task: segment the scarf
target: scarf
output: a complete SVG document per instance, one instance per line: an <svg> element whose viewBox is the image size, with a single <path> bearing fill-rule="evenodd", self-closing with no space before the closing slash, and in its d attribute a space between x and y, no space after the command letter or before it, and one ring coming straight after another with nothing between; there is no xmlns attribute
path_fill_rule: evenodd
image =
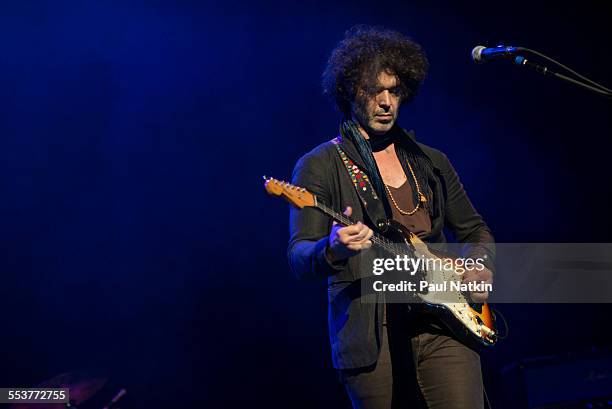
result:
<svg viewBox="0 0 612 409"><path fill-rule="evenodd" d="M408 168L408 162L412 167L421 190L427 201L421 204L433 218L433 202L432 191L430 187L430 179L434 177L433 166L430 160L410 138L407 132L396 124L386 134L378 136L372 136L368 139L364 138L354 121L344 119L340 126L340 133L342 137L352 141L364 162L366 166L366 171L375 190L379 197L386 197L386 189L372 153L385 149L393 142L400 162L412 189L414 203L418 203L419 199L415 182ZM388 200L383 201L388 217L392 214Z"/></svg>

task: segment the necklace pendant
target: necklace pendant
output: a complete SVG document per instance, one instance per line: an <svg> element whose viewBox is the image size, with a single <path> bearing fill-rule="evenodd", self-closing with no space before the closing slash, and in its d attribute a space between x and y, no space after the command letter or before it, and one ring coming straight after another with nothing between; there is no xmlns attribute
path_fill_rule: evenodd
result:
<svg viewBox="0 0 612 409"><path fill-rule="evenodd" d="M419 199L421 203L425 203L427 202L427 198L421 193L419 196Z"/></svg>

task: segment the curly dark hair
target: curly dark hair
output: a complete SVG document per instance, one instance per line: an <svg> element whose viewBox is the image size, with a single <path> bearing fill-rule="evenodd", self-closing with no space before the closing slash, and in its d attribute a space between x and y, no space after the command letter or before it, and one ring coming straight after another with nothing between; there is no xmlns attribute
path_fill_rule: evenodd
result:
<svg viewBox="0 0 612 409"><path fill-rule="evenodd" d="M347 116L350 116L351 104L354 100L359 89L370 95L375 94L379 72L387 71L396 75L399 81L402 104L410 101L416 94L427 74L429 64L425 54L420 45L399 32L377 27L358 25L350 29L345 33L345 37L332 52L322 76L323 93L329 96L335 103L340 112Z"/></svg>

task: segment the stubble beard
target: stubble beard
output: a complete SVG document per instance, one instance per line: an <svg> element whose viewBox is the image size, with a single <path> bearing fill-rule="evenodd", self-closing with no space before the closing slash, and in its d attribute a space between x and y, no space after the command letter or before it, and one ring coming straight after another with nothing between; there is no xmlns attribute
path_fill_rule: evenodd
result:
<svg viewBox="0 0 612 409"><path fill-rule="evenodd" d="M366 104L362 101L358 101L353 106L353 116L357 121L358 125L370 136L378 136L383 135L390 131L397 119L397 115L394 116L392 121L385 123L381 123L376 120L375 112L369 113Z"/></svg>
<svg viewBox="0 0 612 409"><path fill-rule="evenodd" d="M364 104L358 103L355 107L353 115L357 121L360 127L370 136L379 136L384 134L391 130L396 121L397 117L395 116L391 122L385 123L378 123L374 114L370 115L367 111L367 108L362 105Z"/></svg>

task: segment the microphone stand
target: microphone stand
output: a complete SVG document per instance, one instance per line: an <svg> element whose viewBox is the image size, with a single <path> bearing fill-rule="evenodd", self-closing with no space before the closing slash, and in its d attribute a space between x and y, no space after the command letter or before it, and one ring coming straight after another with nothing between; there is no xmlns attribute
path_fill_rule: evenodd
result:
<svg viewBox="0 0 612 409"><path fill-rule="evenodd" d="M612 93L607 92L603 90L590 85L583 82L553 71L544 66L529 61L526 57L518 56L514 59L514 63L522 67L526 67L535 71L543 75L550 75L554 77L573 84L598 94L609 98L612 97Z"/></svg>

